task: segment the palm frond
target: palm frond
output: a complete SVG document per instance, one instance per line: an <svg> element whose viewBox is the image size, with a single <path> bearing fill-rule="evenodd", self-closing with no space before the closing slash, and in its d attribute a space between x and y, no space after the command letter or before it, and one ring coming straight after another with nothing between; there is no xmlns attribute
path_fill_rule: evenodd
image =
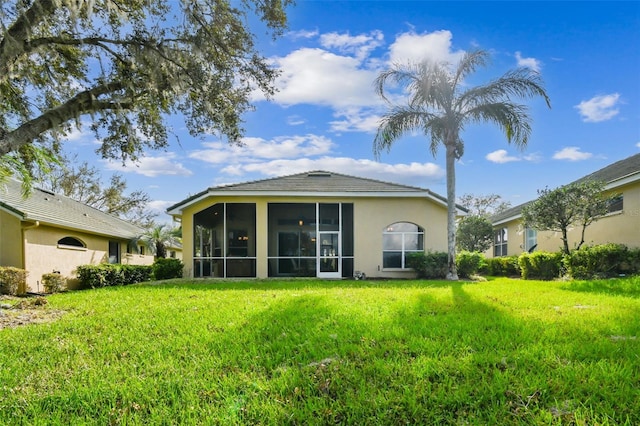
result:
<svg viewBox="0 0 640 426"><path fill-rule="evenodd" d="M439 117L423 109L407 107L408 106L395 106L387 113L382 116L380 122L374 141L374 155L378 159L382 151L388 151L394 142L402 136L413 131L428 129L430 121Z"/></svg>
<svg viewBox="0 0 640 426"><path fill-rule="evenodd" d="M457 88L462 81L469 75L474 73L478 68L486 66L490 61L489 53L483 50L475 50L477 51L466 52L462 59L458 64L455 71L452 82L452 87Z"/></svg>
<svg viewBox="0 0 640 426"><path fill-rule="evenodd" d="M507 102L500 102L495 103L479 105L467 112L466 117L470 120L476 122L491 122L498 126L505 133L508 143L512 143L520 149L524 149L528 142L531 133L530 118L528 112L528 108L524 105Z"/></svg>
<svg viewBox="0 0 640 426"><path fill-rule="evenodd" d="M457 103L459 111L464 112L479 105L501 102L516 97L525 99L540 96L545 100L546 104L550 107L550 100L545 90L539 74L527 68L520 68L515 70L509 71L499 78L484 85L474 87L462 93L459 98Z"/></svg>

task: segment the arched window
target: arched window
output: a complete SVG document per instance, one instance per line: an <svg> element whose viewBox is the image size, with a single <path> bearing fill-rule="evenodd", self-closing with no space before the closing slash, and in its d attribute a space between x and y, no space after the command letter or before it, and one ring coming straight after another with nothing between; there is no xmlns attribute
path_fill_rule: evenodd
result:
<svg viewBox="0 0 640 426"><path fill-rule="evenodd" d="M411 253L424 251L424 229L412 223L404 222L399 222L386 226L383 232L383 268L390 269L408 269L407 262L407 256Z"/></svg>
<svg viewBox="0 0 640 426"><path fill-rule="evenodd" d="M73 237L68 236L61 239L57 242L58 246L77 247L84 248L86 247L83 242L78 239Z"/></svg>

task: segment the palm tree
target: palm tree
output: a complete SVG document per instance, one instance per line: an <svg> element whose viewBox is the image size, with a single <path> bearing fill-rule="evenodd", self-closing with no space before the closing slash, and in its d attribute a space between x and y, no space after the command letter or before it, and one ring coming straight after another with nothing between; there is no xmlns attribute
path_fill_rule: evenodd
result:
<svg viewBox="0 0 640 426"><path fill-rule="evenodd" d="M155 258L166 258L166 248L172 245L180 244L181 240L181 228L171 228L166 224L152 224L143 235L140 236L137 240L143 242L151 251L155 256Z"/></svg>
<svg viewBox="0 0 640 426"><path fill-rule="evenodd" d="M447 199L448 213L448 269L447 280L458 280L455 264L455 222L456 218L455 189L455 162L463 156L464 146L461 134L466 124L480 122L492 122L504 131L508 142L522 149L527 145L531 129L527 106L511 102L510 97L529 98L541 95L549 108L550 102L538 73L528 68L519 68L508 72L487 84L474 87L466 87L463 81L479 67L488 65L489 55L486 51L480 50L466 53L455 68L446 63L426 62L409 64L405 66L395 65L380 74L374 82L376 93L389 105L389 111L382 116L374 141L374 153L378 158L382 150L389 150L394 142L406 133L419 131L431 136L430 150L434 158L440 144L444 145L446 156ZM409 94L408 104L404 105L394 105L385 94L385 87L389 83L405 88Z"/></svg>

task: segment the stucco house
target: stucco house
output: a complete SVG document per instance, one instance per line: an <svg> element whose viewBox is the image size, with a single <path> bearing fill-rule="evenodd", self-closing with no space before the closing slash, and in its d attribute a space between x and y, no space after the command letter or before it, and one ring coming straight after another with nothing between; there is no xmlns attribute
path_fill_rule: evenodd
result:
<svg viewBox="0 0 640 426"><path fill-rule="evenodd" d="M369 277L411 277L415 274L406 264L407 255L413 252L430 250L447 251L447 214L446 199L426 189L323 171L313 171L287 176L209 188L168 208L166 212L182 223L183 260L187 277L272 277L305 276L324 278L353 277L358 271Z"/></svg>
<svg viewBox="0 0 640 426"><path fill-rule="evenodd" d="M8 180L0 185L0 266L12 266L28 270L27 284L29 288L18 290L42 291L41 278L43 274L56 271L67 277L74 278L77 266L86 264L115 263L145 265L153 264L154 256L144 252L145 248L131 249L129 242L143 233L143 229L116 217L61 195L35 188L27 199L22 196L21 183L14 180ZM70 286L75 283L71 279Z"/></svg>
<svg viewBox="0 0 640 426"><path fill-rule="evenodd" d="M587 227L585 234L585 243L590 245L610 243L624 244L630 247L640 247L640 154L636 154L607 166L575 181L595 180L605 182L605 190L619 195L611 206L609 214ZM494 229L494 247L486 253L487 257L492 257L521 254L522 252L535 250L553 252L560 251L562 244L559 233L547 231L541 232L523 227L521 212L523 207L532 201L507 210L491 218ZM571 229L568 234L570 246L579 242L581 229Z"/></svg>

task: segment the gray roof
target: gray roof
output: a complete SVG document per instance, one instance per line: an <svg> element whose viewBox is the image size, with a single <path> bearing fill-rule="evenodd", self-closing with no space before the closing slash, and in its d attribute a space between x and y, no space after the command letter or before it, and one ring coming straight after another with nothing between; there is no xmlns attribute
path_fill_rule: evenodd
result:
<svg viewBox="0 0 640 426"><path fill-rule="evenodd" d="M591 180L604 182L614 187L616 182L622 179L636 176L640 180L640 153L616 162L572 182L573 183L581 182ZM489 218L492 223L496 224L520 215L523 207L534 201L532 200L506 210Z"/></svg>
<svg viewBox="0 0 640 426"><path fill-rule="evenodd" d="M40 189L34 188L27 199L22 196L21 183L11 179L0 184L0 207L17 216L24 221L37 221L43 224L110 237L129 239L138 236L144 232L142 228L65 196Z"/></svg>
<svg viewBox="0 0 640 426"><path fill-rule="evenodd" d="M313 194L322 195L341 194L359 196L366 195L373 196L377 195L402 196L412 195L429 197L442 204L447 204L445 198L427 189L381 181L373 179L357 177L332 172L316 170L292 175L240 183L209 188L182 201L168 208L168 212L176 212L195 201L202 199L210 195L220 195L234 193L253 193L253 195L308 195Z"/></svg>

